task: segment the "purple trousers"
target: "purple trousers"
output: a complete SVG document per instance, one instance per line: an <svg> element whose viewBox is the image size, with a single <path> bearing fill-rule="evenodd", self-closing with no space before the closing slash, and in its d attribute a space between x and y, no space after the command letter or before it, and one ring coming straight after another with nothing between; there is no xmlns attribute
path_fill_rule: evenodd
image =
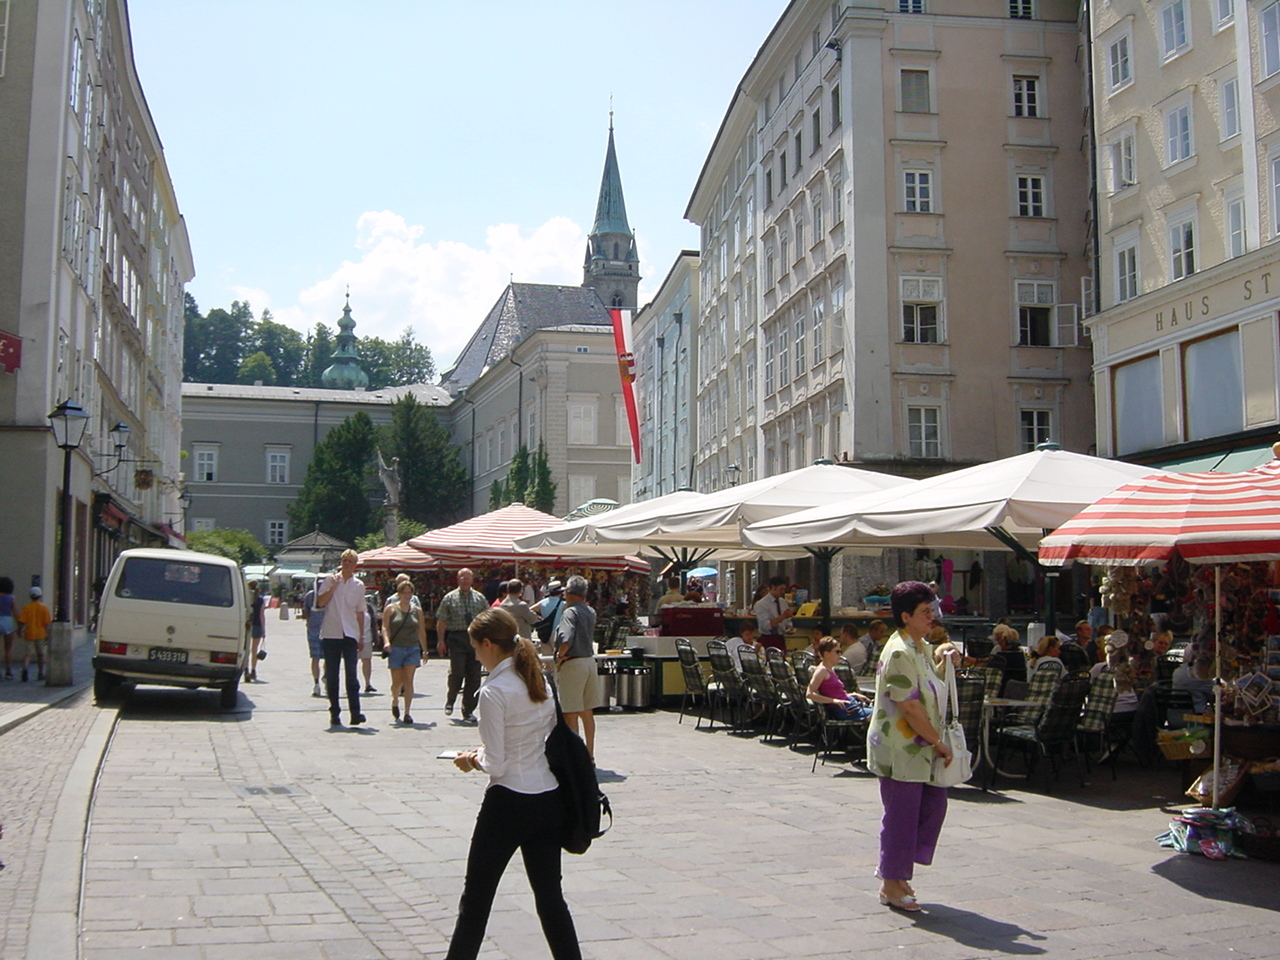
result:
<svg viewBox="0 0 1280 960"><path fill-rule="evenodd" d="M947 807L947 789L926 783L898 781L889 777L879 777L879 785L884 810L880 840L879 878L890 880L912 880L914 864L929 865L932 861Z"/></svg>

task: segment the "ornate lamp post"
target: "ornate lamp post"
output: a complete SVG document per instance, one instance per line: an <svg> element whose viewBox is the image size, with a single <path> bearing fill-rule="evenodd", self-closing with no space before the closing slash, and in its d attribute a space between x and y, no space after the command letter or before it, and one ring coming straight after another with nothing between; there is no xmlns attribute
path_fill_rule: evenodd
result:
<svg viewBox="0 0 1280 960"><path fill-rule="evenodd" d="M68 685L72 682L71 665L69 608L71 553L71 512L72 508L71 477L72 454L82 443L90 415L76 402L68 400L61 402L48 417L58 446L64 454L59 530L58 566L56 580L57 596L52 630L50 639L48 685Z"/></svg>

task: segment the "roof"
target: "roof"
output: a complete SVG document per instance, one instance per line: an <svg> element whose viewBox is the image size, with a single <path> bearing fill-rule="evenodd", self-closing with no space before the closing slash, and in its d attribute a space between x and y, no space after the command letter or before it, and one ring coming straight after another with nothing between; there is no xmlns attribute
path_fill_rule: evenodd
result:
<svg viewBox="0 0 1280 960"><path fill-rule="evenodd" d="M204 397L222 399L270 400L282 401L287 400L308 402L323 401L357 404L390 404L411 393L418 402L431 406L447 406L451 399L447 391L435 384L416 384L383 388L375 391L236 384L210 384L183 382L181 391L184 398Z"/></svg>
<svg viewBox="0 0 1280 960"><path fill-rule="evenodd" d="M319 547L336 547L349 548L351 544L319 531L315 531L289 541L278 553L281 553L294 548Z"/></svg>
<svg viewBox="0 0 1280 960"><path fill-rule="evenodd" d="M609 314L594 288L524 283L511 283L505 289L460 354L453 367L442 375L441 384L454 393L476 381L488 369L509 355L517 345L535 331L569 325L613 329Z"/></svg>
<svg viewBox="0 0 1280 960"><path fill-rule="evenodd" d="M628 223L615 147L612 124L609 130L607 151L595 218L591 232L592 236L603 234L618 234L631 235L631 230Z"/></svg>

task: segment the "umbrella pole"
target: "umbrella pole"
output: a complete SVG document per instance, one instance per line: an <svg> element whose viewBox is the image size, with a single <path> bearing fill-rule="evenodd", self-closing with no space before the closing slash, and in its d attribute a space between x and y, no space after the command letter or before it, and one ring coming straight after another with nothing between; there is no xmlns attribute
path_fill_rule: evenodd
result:
<svg viewBox="0 0 1280 960"><path fill-rule="evenodd" d="M1212 807L1218 809L1220 799L1222 711L1221 648L1221 564L1216 564L1215 569L1215 670L1214 688L1215 700Z"/></svg>
<svg viewBox="0 0 1280 960"><path fill-rule="evenodd" d="M831 622L831 596L830 571L832 560L842 549L841 547L806 547L816 560L818 581L817 585L822 605L822 614L820 622L824 634L830 634Z"/></svg>

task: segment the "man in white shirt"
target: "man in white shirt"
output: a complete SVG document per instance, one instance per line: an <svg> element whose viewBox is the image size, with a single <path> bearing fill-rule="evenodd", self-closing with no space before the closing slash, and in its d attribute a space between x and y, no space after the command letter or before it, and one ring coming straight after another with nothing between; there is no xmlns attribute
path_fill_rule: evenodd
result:
<svg viewBox="0 0 1280 960"><path fill-rule="evenodd" d="M755 622L748 620L741 624L739 635L731 637L726 641L726 648L733 660L738 673L742 673L741 650L745 647L756 649L756 640L759 631Z"/></svg>
<svg viewBox="0 0 1280 960"><path fill-rule="evenodd" d="M789 627L789 618L796 612L788 606L782 598L787 586L787 579L779 576L771 579L768 591L754 605L753 610L761 636L781 636Z"/></svg>
<svg viewBox="0 0 1280 960"><path fill-rule="evenodd" d="M533 627L540 618L522 598L524 584L519 579L513 579L506 584L506 595L499 605L514 617L518 626L518 636L533 640Z"/></svg>
<svg viewBox="0 0 1280 960"><path fill-rule="evenodd" d="M331 726L340 725L339 673L340 664L345 665L346 689L351 725L359 725L366 719L360 711L360 681L357 672L357 658L360 640L364 635L366 612L365 589L363 583L354 576L359 555L352 548L342 552L339 572L321 578L316 587L316 606L325 610L320 632L325 664L325 679L328 690Z"/></svg>

